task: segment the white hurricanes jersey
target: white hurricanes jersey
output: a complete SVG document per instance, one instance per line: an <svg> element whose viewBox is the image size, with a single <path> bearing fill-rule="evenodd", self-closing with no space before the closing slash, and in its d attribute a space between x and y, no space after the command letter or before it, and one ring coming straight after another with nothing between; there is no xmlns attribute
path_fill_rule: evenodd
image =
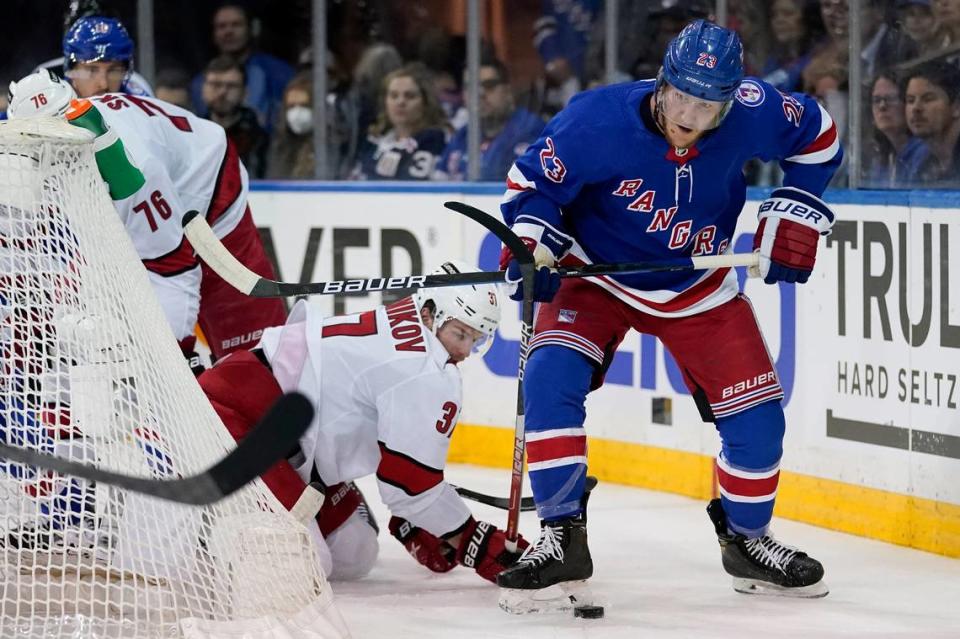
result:
<svg viewBox="0 0 960 639"><path fill-rule="evenodd" d="M449 444L461 409L461 374L438 339L424 327L411 297L361 314L324 318L318 309L302 300L294 307L285 326L266 329L260 344L283 391L298 391L307 395L318 409L313 422L301 442L306 459L296 470L305 481L318 478L328 485L376 473L381 497L392 513L440 537L463 526L471 512L443 476Z"/></svg>
<svg viewBox="0 0 960 639"><path fill-rule="evenodd" d="M113 202L138 253L146 266L167 318L178 340L193 334L199 308L200 268L192 249L182 233L181 218L187 211L197 210L204 214L218 236L222 238L236 227L246 208L248 176L232 148L228 146L224 129L213 122L199 118L190 112L158 99L124 94L108 94L89 99L111 130L123 142L128 158L144 175L145 183L131 195Z"/></svg>

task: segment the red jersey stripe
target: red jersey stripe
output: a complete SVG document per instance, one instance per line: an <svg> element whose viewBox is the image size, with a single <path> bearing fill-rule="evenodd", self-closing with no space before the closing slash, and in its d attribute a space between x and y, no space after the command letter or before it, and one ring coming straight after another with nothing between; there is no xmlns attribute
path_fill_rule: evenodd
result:
<svg viewBox="0 0 960 639"><path fill-rule="evenodd" d="M224 157L220 167L211 201L205 216L208 223L212 226L234 203L240 197L242 190L242 183L239 159L236 148L228 138Z"/></svg>
<svg viewBox="0 0 960 639"><path fill-rule="evenodd" d="M442 470L433 469L407 456L389 449L381 441L380 445L381 459L377 472L378 479L399 488L409 495L413 496L423 493L442 482L444 477Z"/></svg>
<svg viewBox="0 0 960 639"><path fill-rule="evenodd" d="M198 260L191 246L185 237L183 237L180 244L177 248L170 252L157 258L141 260L148 271L158 274L164 277L171 277L192 269L198 265Z"/></svg>
<svg viewBox="0 0 960 639"><path fill-rule="evenodd" d="M813 142L802 150L799 155L813 153L827 149L837 140L837 129L835 123L832 123L830 127L816 138Z"/></svg>
<svg viewBox="0 0 960 639"><path fill-rule="evenodd" d="M508 177L506 180L506 186L508 190L522 191L533 190L529 187L525 187L513 181Z"/></svg>

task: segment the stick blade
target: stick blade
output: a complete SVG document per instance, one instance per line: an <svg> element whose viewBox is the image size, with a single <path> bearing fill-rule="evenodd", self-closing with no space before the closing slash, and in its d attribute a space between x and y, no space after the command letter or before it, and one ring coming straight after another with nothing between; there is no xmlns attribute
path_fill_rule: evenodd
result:
<svg viewBox="0 0 960 639"><path fill-rule="evenodd" d="M291 393L280 398L251 432L233 451L212 467L198 474L178 479L158 479L125 475L38 451L0 444L0 457L16 462L75 476L93 482L99 482L157 498L193 505L206 505L214 503L235 492L262 474L278 461L287 455L312 422L314 410L309 400L303 394Z"/></svg>
<svg viewBox="0 0 960 639"><path fill-rule="evenodd" d="M277 401L249 434L241 441L236 449L209 471L209 475L220 491L218 500L234 492L261 475L279 461L287 456L310 425L314 415L314 410L309 399L301 393L287 393Z"/></svg>

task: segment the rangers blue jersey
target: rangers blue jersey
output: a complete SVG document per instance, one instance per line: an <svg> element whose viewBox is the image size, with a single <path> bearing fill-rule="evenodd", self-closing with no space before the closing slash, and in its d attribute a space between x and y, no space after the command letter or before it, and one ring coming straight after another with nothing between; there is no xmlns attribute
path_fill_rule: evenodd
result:
<svg viewBox="0 0 960 639"><path fill-rule="evenodd" d="M650 103L656 81L648 80L600 88L580 94L546 126L539 139L511 166L501 210L507 224L537 224L574 242L561 264L615 263L728 253L736 224L747 195L742 167L749 159L778 160L785 173L784 184L820 196L842 159L836 127L828 113L813 99L801 94L785 94L759 79L747 78L739 86L730 112L722 122L689 149L673 149L656 127ZM731 268L708 271L618 275L588 278L634 308L659 316L683 316L701 312L731 299L737 292L736 274Z"/></svg>
<svg viewBox="0 0 960 639"><path fill-rule="evenodd" d="M428 180L433 173L439 157L446 145L446 134L442 128L425 128L411 137L398 138L393 129L380 136L370 134L360 143L357 153L357 164L351 176L352 179L388 180Z"/></svg>

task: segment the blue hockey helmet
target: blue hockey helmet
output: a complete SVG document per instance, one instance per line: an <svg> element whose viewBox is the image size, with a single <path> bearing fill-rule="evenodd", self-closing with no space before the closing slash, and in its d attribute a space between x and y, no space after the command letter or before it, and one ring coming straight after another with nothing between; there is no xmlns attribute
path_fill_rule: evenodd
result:
<svg viewBox="0 0 960 639"><path fill-rule="evenodd" d="M89 16L76 20L63 37L63 49L65 60L65 68L69 68L79 63L103 61L123 61L128 68L132 68L134 44L123 24L118 19L100 16Z"/></svg>
<svg viewBox="0 0 960 639"><path fill-rule="evenodd" d="M681 92L700 99L716 102L727 102L731 101L744 76L743 49L740 39L735 31L721 27L700 18L686 26L668 45L661 71L661 82L664 80Z"/></svg>

